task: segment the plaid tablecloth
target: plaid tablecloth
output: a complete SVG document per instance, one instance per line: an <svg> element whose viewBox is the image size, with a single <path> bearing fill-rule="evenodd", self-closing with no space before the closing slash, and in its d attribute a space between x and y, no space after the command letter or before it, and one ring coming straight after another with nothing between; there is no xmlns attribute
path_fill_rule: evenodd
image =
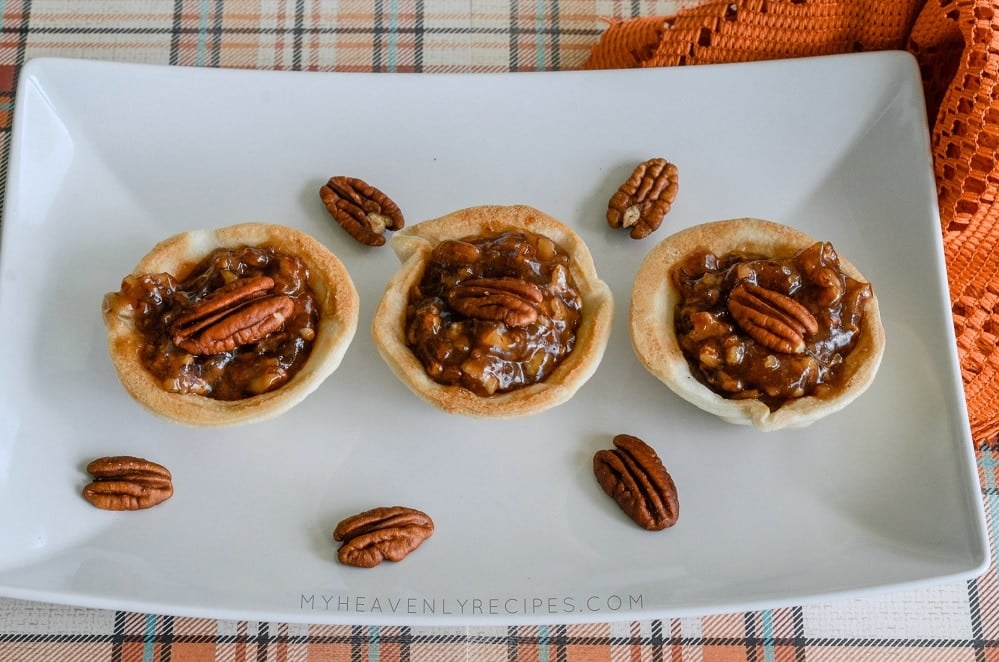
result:
<svg viewBox="0 0 999 662"><path fill-rule="evenodd" d="M0 661L25 660L466 660L889 660L985 660L999 658L999 604L994 569L985 575L973 581L833 603L694 618L571 625L450 628L309 625L201 619L87 609L0 599ZM488 72L577 69L606 26L605 19L668 13L695 0L660 2L641 0L345 0L0 0L0 146L5 179L11 114L18 71L27 59L39 56L63 56L190 66L343 71ZM990 531L997 508L999 444L995 440L976 449Z"/></svg>

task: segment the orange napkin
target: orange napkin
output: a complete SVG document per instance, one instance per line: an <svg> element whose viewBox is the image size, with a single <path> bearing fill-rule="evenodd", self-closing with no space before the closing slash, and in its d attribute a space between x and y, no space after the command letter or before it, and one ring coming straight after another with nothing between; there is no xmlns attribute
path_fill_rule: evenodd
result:
<svg viewBox="0 0 999 662"><path fill-rule="evenodd" d="M919 61L926 96L953 316L972 433L977 443L984 443L999 433L999 233L999 164L999 0L738 0L734 2L709 1L669 16L649 17L611 23L582 67L592 69L671 66L770 59L873 50L908 49Z"/></svg>

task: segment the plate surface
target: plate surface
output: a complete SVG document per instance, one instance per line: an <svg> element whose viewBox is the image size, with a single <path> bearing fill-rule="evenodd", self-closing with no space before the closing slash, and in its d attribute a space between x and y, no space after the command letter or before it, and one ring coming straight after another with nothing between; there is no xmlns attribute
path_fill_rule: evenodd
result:
<svg viewBox="0 0 999 662"><path fill-rule="evenodd" d="M266 620L353 623L543 623L676 616L787 605L976 576L988 564L988 544L950 317L925 115L915 62L904 53L880 53L751 64L649 70L492 75L363 75L216 70L41 59L24 67L17 97L0 270L0 595L160 613ZM572 401L539 416L509 421L476 421L432 411L395 380L375 351L368 329L384 285L399 266L391 250L360 247L329 219L317 196L320 185L334 173L361 177L394 197L412 223L475 204L529 204L562 219L583 235L615 297L615 324L604 363ZM831 242L870 279L878 293L889 343L877 381L854 405L804 430L765 434L720 422L680 400L643 370L631 351L626 322L631 282L644 254L665 234L699 222L743 215L774 219ZM317 236L346 263L362 297L359 331L340 369L300 406L272 422L225 430L192 430L157 420L130 400L117 381L105 348L100 302L156 241L183 230L250 220L285 223ZM640 436L656 448L677 483L682 514L676 527L656 534L637 529L600 490L591 472L591 456L620 431ZM375 505L419 507L433 516L438 532L405 561L363 571L338 565L330 532L341 518ZM149 457L174 471L176 495L164 505L137 514L95 510L79 496L87 460L112 453ZM663 155L680 168L680 193L662 228L645 242L608 229L603 218L607 201L638 161Z"/></svg>

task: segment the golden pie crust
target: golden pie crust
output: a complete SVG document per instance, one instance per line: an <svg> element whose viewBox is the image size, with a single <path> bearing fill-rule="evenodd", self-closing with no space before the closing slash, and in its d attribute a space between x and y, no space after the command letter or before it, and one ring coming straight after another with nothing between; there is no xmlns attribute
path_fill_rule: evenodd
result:
<svg viewBox="0 0 999 662"><path fill-rule="evenodd" d="M180 394L164 390L141 363L138 353L144 341L135 328L132 308L121 301L117 292L106 293L103 303L103 317L108 330L108 349L118 377L128 394L154 414L169 421L198 427L218 427L257 422L272 418L288 410L314 391L339 365L356 331L359 308L358 294L346 269L339 259L315 239L297 230L282 225L259 223L247 223L223 228L189 231L167 238L156 245L136 265L133 274L169 273L180 278L215 249L265 245L281 253L298 256L309 269L309 284L319 302L320 315L310 355L302 367L287 383L272 391L239 400L225 401L194 394Z"/></svg>
<svg viewBox="0 0 999 662"><path fill-rule="evenodd" d="M456 211L436 219L409 226L394 234L389 243L403 264L388 283L373 319L372 334L377 349L394 374L420 398L445 412L479 418L510 418L538 413L568 401L596 370L603 356L611 330L613 303L610 288L598 277L591 254L581 237L560 221L530 206L479 206ZM405 327L409 292L420 281L432 250L442 241L502 233L508 231L525 231L549 237L570 256L570 269L583 302L581 320L573 350L543 382L488 396L480 396L462 387L442 385L430 378L421 363L406 344Z"/></svg>
<svg viewBox="0 0 999 662"><path fill-rule="evenodd" d="M629 325L634 351L645 368L682 398L730 423L750 425L765 431L806 426L845 407L863 393L874 381L886 343L876 295L872 295L865 306L858 343L845 359L841 384L831 397L808 396L789 400L772 412L766 404L754 399L744 400L727 399L716 393L695 378L676 339L674 313L679 300L679 293L670 274L675 265L697 249L706 249L717 255L739 251L779 257L789 256L815 243L814 239L799 231L775 222L752 218L741 218L708 223L692 227L665 238L647 254L634 280L631 298ZM857 280L866 282L859 270L840 254L840 266L843 272Z"/></svg>

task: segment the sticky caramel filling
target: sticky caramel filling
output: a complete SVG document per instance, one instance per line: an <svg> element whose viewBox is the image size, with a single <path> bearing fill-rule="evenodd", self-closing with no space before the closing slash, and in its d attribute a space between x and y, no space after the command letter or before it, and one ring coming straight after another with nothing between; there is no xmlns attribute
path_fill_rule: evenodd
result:
<svg viewBox="0 0 999 662"><path fill-rule="evenodd" d="M695 377L718 394L730 399L758 399L775 410L788 401L805 396L828 397L841 387L844 361L858 342L865 305L873 294L870 285L847 276L841 269L838 256L830 243L818 242L790 256L776 257L738 253L717 256L707 251L694 252L673 269L671 276L681 295L675 313L675 329L680 346ZM776 342L762 343L747 332L748 322L735 319L729 306L732 290L741 286L741 292L765 290L789 297L804 306L814 319L818 330L799 331L803 342L799 351L775 351ZM757 317L758 327L776 327L771 320L778 315L765 314Z"/></svg>
<svg viewBox="0 0 999 662"><path fill-rule="evenodd" d="M443 385L459 385L481 396L506 392L545 380L573 349L581 317L582 301L569 268L569 256L548 237L526 232L506 232L492 236L480 236L442 242L431 253L422 278L409 294L406 321L406 341L432 379ZM540 302L506 301L524 308L534 306L537 315L507 315L506 319L484 319L489 315L500 317L503 311L502 296L494 297L502 303L481 315L468 313L473 306L459 306L465 313L455 310L455 290L463 283L467 289L478 279L499 279L520 284L520 290L540 291ZM479 287L479 294L492 297L493 291Z"/></svg>
<svg viewBox="0 0 999 662"><path fill-rule="evenodd" d="M129 275L123 280L116 305L133 311L135 327L144 339L139 354L142 365L154 376L164 390L175 393L195 394L226 401L238 400L274 390L291 379L306 361L311 350L319 317L318 302L308 283L309 269L296 257L283 254L269 247L241 247L215 250L180 279L168 273ZM268 276L274 281L273 293L289 296L294 303L293 313L285 318L282 327L255 342L241 345L232 350L209 354L197 354L186 351L175 344L171 328L175 320L225 285L238 279Z"/></svg>

